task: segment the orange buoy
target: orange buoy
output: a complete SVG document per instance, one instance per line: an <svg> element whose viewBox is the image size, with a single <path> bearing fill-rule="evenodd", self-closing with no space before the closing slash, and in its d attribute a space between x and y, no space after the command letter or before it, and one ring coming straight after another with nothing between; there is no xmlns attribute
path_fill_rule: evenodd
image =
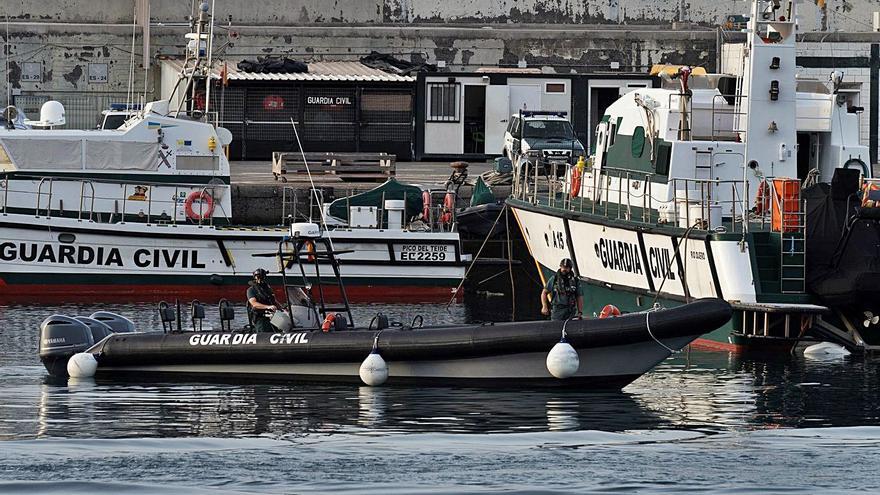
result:
<svg viewBox="0 0 880 495"><path fill-rule="evenodd" d="M606 318L620 316L621 314L620 310L616 306L609 304L604 306L599 315L600 320Z"/></svg>

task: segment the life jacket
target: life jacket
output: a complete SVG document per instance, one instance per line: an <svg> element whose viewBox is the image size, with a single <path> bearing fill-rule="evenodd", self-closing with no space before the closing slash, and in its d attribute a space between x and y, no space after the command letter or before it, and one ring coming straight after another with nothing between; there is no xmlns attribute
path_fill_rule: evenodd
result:
<svg viewBox="0 0 880 495"><path fill-rule="evenodd" d="M567 276L562 274L561 271L557 271L555 275L554 287L553 304L560 306L574 306L577 302L577 296L578 282L576 277L571 271Z"/></svg>

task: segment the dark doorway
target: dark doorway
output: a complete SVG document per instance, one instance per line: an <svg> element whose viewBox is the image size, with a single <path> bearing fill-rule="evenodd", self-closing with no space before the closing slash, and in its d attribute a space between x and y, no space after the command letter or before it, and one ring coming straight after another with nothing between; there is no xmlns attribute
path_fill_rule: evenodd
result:
<svg viewBox="0 0 880 495"><path fill-rule="evenodd" d="M804 180L812 167L812 134L808 133L797 133L797 176L800 180Z"/></svg>
<svg viewBox="0 0 880 495"><path fill-rule="evenodd" d="M607 108L619 98L620 92L620 88L614 87L612 88L591 88L590 93L590 102L589 137L590 149L592 150L595 138L595 131L596 127L604 115Z"/></svg>
<svg viewBox="0 0 880 495"><path fill-rule="evenodd" d="M485 86L479 85L465 85L464 100L464 153L468 153L481 154L485 153L485 101L486 90Z"/></svg>

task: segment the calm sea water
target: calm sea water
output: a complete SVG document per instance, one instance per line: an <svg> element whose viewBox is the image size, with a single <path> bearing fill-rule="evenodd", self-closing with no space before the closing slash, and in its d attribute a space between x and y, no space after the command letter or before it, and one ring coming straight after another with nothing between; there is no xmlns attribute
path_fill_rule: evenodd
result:
<svg viewBox="0 0 880 495"><path fill-rule="evenodd" d="M0 308L0 493L258 493L262 492L447 493L504 491L518 493L674 493L691 492L742 493L798 493L875 492L880 488L876 465L880 458L880 359L856 357L822 362L806 360L802 354L753 360L719 353L686 353L674 356L618 394L563 391L334 386L276 383L59 381L48 378L36 356L39 321L51 313L84 314L103 308L84 306ZM393 305L360 307L355 315L361 322L380 310L405 322L420 313L430 322L465 322L507 310L509 303L489 297L450 307ZM144 327L158 325L152 304L115 307Z"/></svg>

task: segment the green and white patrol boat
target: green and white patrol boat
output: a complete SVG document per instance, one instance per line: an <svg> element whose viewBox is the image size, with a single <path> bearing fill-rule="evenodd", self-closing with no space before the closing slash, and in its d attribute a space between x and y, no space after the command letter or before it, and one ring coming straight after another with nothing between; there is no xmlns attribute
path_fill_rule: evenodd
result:
<svg viewBox="0 0 880 495"><path fill-rule="evenodd" d="M660 73L658 87L633 90L609 106L596 130L594 154L562 173L541 165L539 157L521 156L517 163L513 195L508 201L544 281L554 272L561 258L572 258L585 290L585 312L597 312L609 302L624 311L639 311L658 303L671 307L704 296L723 298L734 307L734 317L726 326L702 337L696 344L721 350L789 349L800 339L811 334L839 340L853 348L869 348L880 342L876 304L877 252L862 248L880 238L868 195L873 189L868 148L859 144L858 113L838 92L843 74L835 72L827 83L798 79L796 63L796 1L752 1L741 77L719 74L697 74L684 66Z"/></svg>

